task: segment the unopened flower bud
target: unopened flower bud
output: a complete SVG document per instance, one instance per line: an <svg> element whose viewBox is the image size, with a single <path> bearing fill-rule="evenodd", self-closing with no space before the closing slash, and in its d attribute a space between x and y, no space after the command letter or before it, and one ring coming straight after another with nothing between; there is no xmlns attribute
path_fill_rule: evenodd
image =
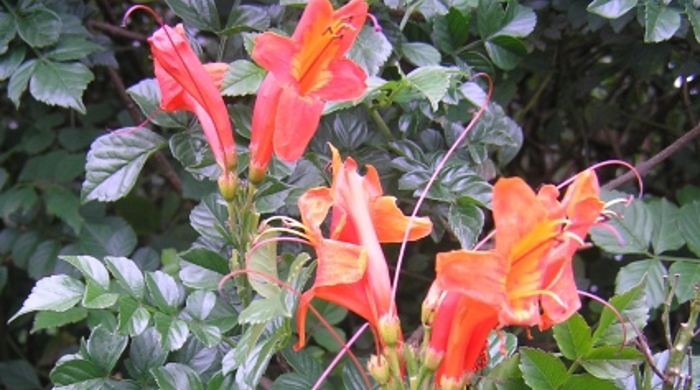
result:
<svg viewBox="0 0 700 390"><path fill-rule="evenodd" d="M386 314L380 318L379 323L379 332L383 341L389 346L395 346L398 342L400 338L400 322L397 316L393 314Z"/></svg>
<svg viewBox="0 0 700 390"><path fill-rule="evenodd" d="M235 199L237 186L237 178L235 172L228 172L228 174L224 173L218 178L218 185L220 192L222 196L227 202L231 202Z"/></svg>
<svg viewBox="0 0 700 390"><path fill-rule="evenodd" d="M440 389L443 390L462 390L464 387L464 380L461 379L443 376L440 382Z"/></svg>
<svg viewBox="0 0 700 390"><path fill-rule="evenodd" d="M435 372L438 368L444 356L444 352L437 351L431 347L428 347L425 352L424 361L424 366L428 369Z"/></svg>
<svg viewBox="0 0 700 390"><path fill-rule="evenodd" d="M249 167L249 175L248 179L252 184L257 186L261 183L265 176L267 168L267 166L260 166L253 161L251 161Z"/></svg>
<svg viewBox="0 0 700 390"><path fill-rule="evenodd" d="M385 385L389 382L390 372L389 365L386 359L383 355L371 355L369 359L367 364L368 370L375 381L381 386Z"/></svg>
<svg viewBox="0 0 700 390"><path fill-rule="evenodd" d="M424 326L431 326L433 322L441 301L444 295L442 289L438 287L436 283L433 283L430 288L427 295L423 302L421 310L421 320Z"/></svg>

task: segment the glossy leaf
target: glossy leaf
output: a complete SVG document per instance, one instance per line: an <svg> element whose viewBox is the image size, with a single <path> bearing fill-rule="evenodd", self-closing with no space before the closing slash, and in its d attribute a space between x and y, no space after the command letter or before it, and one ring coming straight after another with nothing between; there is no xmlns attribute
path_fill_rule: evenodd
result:
<svg viewBox="0 0 700 390"><path fill-rule="evenodd" d="M148 327L151 316L147 309L134 299L130 297L126 297L122 296L119 301L118 328L119 332L132 336L138 336Z"/></svg>
<svg viewBox="0 0 700 390"><path fill-rule="evenodd" d="M129 358L125 360L125 365L129 373L133 378L145 382L151 378L149 370L162 366L165 362L168 355L168 351L162 348L158 342L158 336L155 329L151 327L147 329L138 336L132 338L129 348Z"/></svg>
<svg viewBox="0 0 700 390"><path fill-rule="evenodd" d="M26 49L23 47L15 47L10 50L4 54L0 56L0 81L8 79L19 67L22 63L25 58L26 53Z"/></svg>
<svg viewBox="0 0 700 390"><path fill-rule="evenodd" d="M10 322L23 314L35 311L43 310L64 311L71 308L81 300L85 291L85 287L83 283L66 275L55 275L39 280L36 284L18 312L10 318Z"/></svg>
<svg viewBox="0 0 700 390"><path fill-rule="evenodd" d="M34 333L39 330L54 328L57 328L68 324L80 322L87 317L87 310L82 307L74 307L61 312L49 311L41 311L36 314L30 333Z"/></svg>
<svg viewBox="0 0 700 390"><path fill-rule="evenodd" d="M112 371L128 343L128 336L116 334L109 331L102 326L97 326L92 332L87 342L87 352L91 361L95 363L101 369L104 374L108 374Z"/></svg>
<svg viewBox="0 0 700 390"><path fill-rule="evenodd" d="M587 354L592 346L591 332L590 328L582 316L575 312L567 321L553 326L554 337L561 352L566 358L572 361Z"/></svg>
<svg viewBox="0 0 700 390"><path fill-rule="evenodd" d="M61 259L71 264L79 270L85 279L87 281L91 281L95 283L104 290L109 290L110 284L108 272L102 262L90 256L61 256Z"/></svg>
<svg viewBox="0 0 700 390"><path fill-rule="evenodd" d="M178 319L174 319L169 316L159 312L154 314L155 328L158 333L158 340L163 349L170 351L180 349L184 344L189 334L189 329L185 321Z"/></svg>
<svg viewBox="0 0 700 390"><path fill-rule="evenodd" d="M204 387L199 377L195 371L187 365L176 363L168 363L164 366L151 371L158 385L159 389L168 390L177 390L181 389L196 390L204 390Z"/></svg>
<svg viewBox="0 0 700 390"><path fill-rule="evenodd" d="M637 285L629 290L610 299L609 302L620 314L625 322L625 330L626 340L630 340L636 336L634 328L626 322L631 321L638 330L642 331L646 324L648 318L649 304L648 306L645 290L646 280L642 279ZM613 345L623 343L623 329L617 318L610 309L606 307L601 314L598 325L593 334L592 340L594 346L603 345Z"/></svg>
<svg viewBox="0 0 700 390"><path fill-rule="evenodd" d="M437 66L441 63L441 55L439 51L432 46L428 44L420 42L409 42L402 44L401 48L402 52L406 59L413 64L420 67Z"/></svg>
<svg viewBox="0 0 700 390"><path fill-rule="evenodd" d="M243 31L252 30L264 31L268 29L270 25L270 18L267 12L261 8L248 5L233 6L227 20L226 26L223 32L225 34L230 34Z"/></svg>
<svg viewBox="0 0 700 390"><path fill-rule="evenodd" d="M166 2L171 9L188 24L201 30L216 31L220 30L220 24L216 6L214 0L166 0Z"/></svg>
<svg viewBox="0 0 700 390"><path fill-rule="evenodd" d="M623 15L636 6L639 0L594 0L588 5L587 9L588 11L599 15L609 19L614 19Z"/></svg>
<svg viewBox="0 0 700 390"><path fill-rule="evenodd" d="M226 225L228 216L226 206L222 198L217 194L213 194L203 198L199 205L194 208L190 215L190 222L193 228L204 237L222 243L227 243L231 242L231 236Z"/></svg>
<svg viewBox="0 0 700 390"><path fill-rule="evenodd" d="M597 378L589 374L579 374L575 375L571 375L564 383L560 389L564 390L615 390L619 389L613 382Z"/></svg>
<svg viewBox="0 0 700 390"><path fill-rule="evenodd" d="M617 274L615 292L619 293L630 290L646 277L645 291L647 302L650 307L654 308L663 303L666 295L665 281L664 277L668 272L663 264L658 260L649 259L651 260L640 260L629 264L622 268Z"/></svg>
<svg viewBox="0 0 700 390"><path fill-rule="evenodd" d="M256 93L266 74L266 70L247 60L238 60L231 63L225 73L221 85L221 93L226 96L243 96Z"/></svg>
<svg viewBox="0 0 700 390"><path fill-rule="evenodd" d="M522 348L520 352L521 356L520 366L525 383L532 388L540 390L557 389L567 378L567 370L563 363L556 357L541 350L529 348Z"/></svg>
<svg viewBox="0 0 700 390"><path fill-rule="evenodd" d="M482 210L474 204L469 203L463 204L455 204L451 205L448 214L448 223L451 230L460 242L461 249L471 249L476 243L481 233L484 222L484 215Z"/></svg>
<svg viewBox="0 0 700 390"><path fill-rule="evenodd" d="M388 59L392 51L392 45L386 37L383 32L374 30L373 28L365 25L357 36L354 43L348 52L347 56L364 69L368 76L375 76L379 74L382 67Z"/></svg>
<svg viewBox="0 0 700 390"><path fill-rule="evenodd" d="M673 283L676 275L679 277L676 285L675 294L679 304L686 302L694 298L696 294L696 288L700 283L700 264L693 262L683 262L679 261L673 263L668 270L669 279L669 283Z"/></svg>
<svg viewBox="0 0 700 390"><path fill-rule="evenodd" d="M173 112L161 110L160 105L161 95L158 84L156 79L151 78L143 80L127 89L128 94L141 109L144 116L149 117L152 122L157 125L162 127L183 128L188 126L187 116L184 112L178 111Z"/></svg>
<svg viewBox="0 0 700 390"><path fill-rule="evenodd" d="M645 253L648 249L651 241L653 229L653 221L644 203L638 200L633 200L629 205L619 204L610 207L611 210L619 213L620 217L614 217L607 223L610 227L616 230L619 238L609 230L601 227L593 227L590 232L593 242L604 250L611 253L627 254L632 253ZM617 198L624 198L628 195L614 191L604 192L602 198L607 201Z"/></svg>
<svg viewBox="0 0 700 390"><path fill-rule="evenodd" d="M410 86L421 92L430 102L433 110L437 110L439 102L445 94L449 85L449 78L447 69L437 66L431 66L418 68L411 72L406 76L406 80Z"/></svg>
<svg viewBox="0 0 700 390"><path fill-rule="evenodd" d="M167 313L171 314L175 314L178 308L184 301L184 289L179 285L177 283L173 277L161 271L147 272L145 278L149 293L157 307Z"/></svg>
<svg viewBox="0 0 700 390"><path fill-rule="evenodd" d="M39 48L51 45L57 42L61 31L62 23L61 18L54 12L42 6L35 7L28 11L19 14L15 21L16 30L20 37L30 46Z"/></svg>
<svg viewBox="0 0 700 390"><path fill-rule="evenodd" d="M686 243L677 227L677 223L679 215L679 209L674 204L663 198L659 199L655 199L646 205L648 211L653 221L653 225L651 242L655 254L660 254L664 252L676 250L682 247Z"/></svg>
<svg viewBox="0 0 700 390"><path fill-rule="evenodd" d="M680 210L678 220L678 227L689 248L698 256L700 256L700 201L696 201L683 205Z"/></svg>
<svg viewBox="0 0 700 390"><path fill-rule="evenodd" d="M40 101L49 105L56 105L68 108L72 108L85 115L86 110L82 100L82 95L87 86L94 78L93 73L84 65L78 62L70 63L55 62L43 59L38 61L30 79L30 91L33 97Z"/></svg>
<svg viewBox="0 0 700 390"><path fill-rule="evenodd" d="M227 260L217 253L203 247L194 247L179 255L183 260L218 273L225 276L229 271L229 265Z"/></svg>
<svg viewBox="0 0 700 390"><path fill-rule="evenodd" d="M107 267L120 285L134 298L139 300L144 297L145 285L143 274L137 265L130 259L123 257L112 257L108 256L104 260Z"/></svg>
<svg viewBox="0 0 700 390"><path fill-rule="evenodd" d="M621 349L616 346L603 346L592 349L588 352L583 360L580 361L581 365L591 374L596 377L601 379L612 380L621 379L633 374L632 368L640 364L644 358L642 353L632 348L625 348Z"/></svg>
<svg viewBox="0 0 700 390"><path fill-rule="evenodd" d="M648 43L654 43L664 41L670 39L680 27L681 23L681 16L678 10L661 4L656 1L647 1L645 7L645 34L644 41Z"/></svg>
<svg viewBox="0 0 700 390"><path fill-rule="evenodd" d="M79 241L80 249L85 253L89 253L96 257L113 256L126 256L132 253L137 244L137 238L135 233L131 227L122 219L118 217L110 217L99 221L87 221L82 227L79 237Z"/></svg>

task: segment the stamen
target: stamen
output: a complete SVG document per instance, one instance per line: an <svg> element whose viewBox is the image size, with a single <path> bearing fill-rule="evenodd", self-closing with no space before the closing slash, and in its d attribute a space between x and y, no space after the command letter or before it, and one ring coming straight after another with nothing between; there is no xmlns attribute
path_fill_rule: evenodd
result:
<svg viewBox="0 0 700 390"><path fill-rule="evenodd" d="M377 19L373 14L368 13L367 16L372 22L373 26L373 30L377 33L382 31L382 28Z"/></svg>
<svg viewBox="0 0 700 390"><path fill-rule="evenodd" d="M136 5L132 5L126 12L122 20L121 27L125 27L128 19L131 14L135 11L139 10L143 10L151 14L159 25L162 27L164 24L161 18L156 14L154 10L147 6L140 4Z"/></svg>

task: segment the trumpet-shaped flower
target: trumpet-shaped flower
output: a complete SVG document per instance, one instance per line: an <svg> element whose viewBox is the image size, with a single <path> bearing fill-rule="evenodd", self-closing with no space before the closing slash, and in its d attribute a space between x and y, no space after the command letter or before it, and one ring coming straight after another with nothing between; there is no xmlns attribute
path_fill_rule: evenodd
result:
<svg viewBox="0 0 700 390"><path fill-rule="evenodd" d="M559 192L554 186L546 185L536 194L519 178L500 179L493 188L493 214L496 227L495 248L488 251L475 251L461 250L438 254L436 262L436 279L429 298L425 304L437 309L432 325L433 329L430 344L434 354L446 354L438 371L437 382L458 383L478 366L477 356L483 348L489 329L511 325L538 326L543 329L565 320L580 307L571 263L573 254L581 245L590 227L597 222L604 205L598 196L599 188L594 171L585 171L579 175L567 191L561 203L557 200ZM444 295L437 301L438 293Z"/></svg>
<svg viewBox="0 0 700 390"><path fill-rule="evenodd" d="M189 45L183 28L180 24L173 28L165 25L159 29L148 39L154 59L155 73L161 93L161 108L166 111L185 110L192 112L197 116L217 162L225 174L236 171L236 151L228 112L219 91L220 84L228 65L220 63L202 64Z"/></svg>
<svg viewBox="0 0 700 390"><path fill-rule="evenodd" d="M380 319L387 315L395 315L395 309L391 299L391 287L388 267L380 243L400 243L411 218L404 215L396 205L394 197L382 196L382 189L377 172L374 167L367 165L365 177L358 175L356 162L349 157L343 164L337 151L333 147L332 152L333 181L330 188L322 187L311 189L301 196L298 202L305 230L317 252L318 263L314 285L302 295L297 317L297 327L300 338L297 348L301 348L305 342L305 319L309 304L314 297L333 302L354 312L368 321L376 333ZM428 235L433 227L428 218L414 218L411 224L408 239L415 240ZM331 211L331 220L329 238L324 237L320 227Z"/></svg>
<svg viewBox="0 0 700 390"><path fill-rule="evenodd" d="M344 56L354 41L366 19L368 6L363 0L353 0L334 12L329 0L310 0L292 37L288 38L268 31L256 37L252 58L260 65L269 71L259 90L252 117L250 178L255 182L262 179L273 150L279 158L288 161L296 160L300 157L317 128L325 101L351 99L361 96L365 89L366 74L359 66Z"/></svg>

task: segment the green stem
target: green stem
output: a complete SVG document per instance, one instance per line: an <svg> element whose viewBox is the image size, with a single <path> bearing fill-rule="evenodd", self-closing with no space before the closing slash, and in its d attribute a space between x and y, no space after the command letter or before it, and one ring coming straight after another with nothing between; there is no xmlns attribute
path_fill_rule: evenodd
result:
<svg viewBox="0 0 700 390"><path fill-rule="evenodd" d="M219 47L217 53L216 62L221 62L225 53L227 40L228 40L228 35L224 35L220 37Z"/></svg>
<svg viewBox="0 0 700 390"><path fill-rule="evenodd" d="M364 104L370 114L370 116L384 136L390 141L396 140L392 134L390 129L374 107L367 103Z"/></svg>
<svg viewBox="0 0 700 390"><path fill-rule="evenodd" d="M403 388L403 382L401 377L401 373L399 361L398 352L396 346L386 346L385 350L387 354L387 360L389 364L390 372L392 380L391 383L392 388L401 389Z"/></svg>
<svg viewBox="0 0 700 390"><path fill-rule="evenodd" d="M669 360L664 373L665 374L663 390L671 390L675 388L676 379L682 377L682 364L688 350L693 337L697 319L700 312L700 288L697 288L695 297L690 304L690 311L687 322L682 323L674 341L674 344L670 350Z"/></svg>
<svg viewBox="0 0 700 390"><path fill-rule="evenodd" d="M417 1L413 3L409 6L404 14L399 26L399 27L402 32L412 13L422 4L423 0L417 0Z"/></svg>
<svg viewBox="0 0 700 390"><path fill-rule="evenodd" d="M650 253L645 254L651 258L656 259L662 261L674 261L683 262L696 263L700 263L700 259L694 258L677 257L673 256L666 256L654 255Z"/></svg>
<svg viewBox="0 0 700 390"><path fill-rule="evenodd" d="M483 43L483 39L479 39L477 40L472 42L454 51L454 56L456 56L461 53L472 49L478 46Z"/></svg>

